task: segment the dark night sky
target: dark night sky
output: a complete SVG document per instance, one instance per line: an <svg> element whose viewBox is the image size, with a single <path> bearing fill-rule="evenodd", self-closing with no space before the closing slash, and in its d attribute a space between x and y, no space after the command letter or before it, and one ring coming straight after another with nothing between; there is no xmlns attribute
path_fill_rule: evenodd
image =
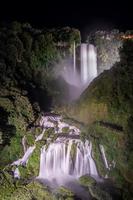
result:
<svg viewBox="0 0 133 200"><path fill-rule="evenodd" d="M78 0L74 2L73 0L69 1L64 0L60 1L51 0L47 1L46 0L40 1L41 0L23 1L19 0L16 2L12 0L8 2L4 1L0 3L0 21L9 21L16 20L24 22L30 22L33 26L38 27L52 27L71 26L80 29L82 33L87 31L87 32L93 29L100 28L106 29L117 28L121 30L133 29L133 9L131 3L131 1L127 0L123 2L118 0L113 0L99 1L97 2L93 0L83 1L85 0Z"/></svg>

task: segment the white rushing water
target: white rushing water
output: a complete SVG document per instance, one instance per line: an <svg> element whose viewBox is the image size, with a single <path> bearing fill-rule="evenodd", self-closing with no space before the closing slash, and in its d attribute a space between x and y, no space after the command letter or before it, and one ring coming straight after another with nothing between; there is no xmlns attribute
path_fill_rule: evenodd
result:
<svg viewBox="0 0 133 200"><path fill-rule="evenodd" d="M88 81L88 52L87 45L88 47L87 43L82 43L80 49L80 57L81 63L80 61L81 68L80 66L81 70L81 81L83 85L87 83Z"/></svg>
<svg viewBox="0 0 133 200"><path fill-rule="evenodd" d="M66 139L66 140L62 142L60 141L49 144L48 149L44 146L41 150L40 165L40 169L39 176L38 178L50 180L50 181L54 180L58 181L67 179L67 177L78 178L83 175L88 174L92 176L98 177L98 175L94 160L93 159L91 154L92 148L92 144L87 141L86 140L85 144L79 140L70 139ZM77 145L76 146L75 150L74 149L73 145ZM75 152L73 156L72 157L73 152L74 150Z"/></svg>
<svg viewBox="0 0 133 200"><path fill-rule="evenodd" d="M49 116L43 116L41 120L41 126L44 128L48 127L49 122L54 125L55 129L55 134L59 134L63 132L63 128L67 128L67 136L65 132L64 137L60 136L54 141L54 142L44 146L41 148L40 163L40 169L38 178L40 179L47 180L53 184L53 182L57 184L58 185L64 185L69 179L70 183L72 180L76 180L81 176L86 174L99 178L95 163L92 157L92 143L88 141L87 140L84 144L80 139L75 139L72 137L79 137L80 133L80 131L77 127L70 125L62 120L62 118L58 116L53 117ZM68 137L70 136L71 138Z"/></svg>
<svg viewBox="0 0 133 200"><path fill-rule="evenodd" d="M24 155L21 159L17 159L19 160L13 162L11 165L16 165L17 166L22 165L26 165L28 162L29 158L33 152L35 148L35 144L34 146L30 146L26 151Z"/></svg>
<svg viewBox="0 0 133 200"><path fill-rule="evenodd" d="M27 148L26 147L26 139L25 135L22 139L22 144L24 153L25 153Z"/></svg>
<svg viewBox="0 0 133 200"><path fill-rule="evenodd" d="M20 173L18 168L16 168L13 173L14 173L14 178L19 179L20 179Z"/></svg>
<svg viewBox="0 0 133 200"><path fill-rule="evenodd" d="M97 71L97 55L96 50L94 46L94 45L89 44L88 49L88 81L90 82L96 77L97 77L98 72Z"/></svg>
<svg viewBox="0 0 133 200"><path fill-rule="evenodd" d="M97 75L97 52L95 46L91 44L87 43L82 43L78 46L77 47L74 41L72 48L72 50L71 55L64 59L64 63L63 60L57 67L56 73L55 73L57 77L58 77L60 81L61 76L64 80L64 84L67 84L67 88L66 92L67 94L67 98L65 97L64 101L70 102L76 100L82 93L93 80ZM65 90L64 93L65 95Z"/></svg>
<svg viewBox="0 0 133 200"><path fill-rule="evenodd" d="M42 133L40 135L36 136L35 142L42 140L43 137L45 132L45 129L43 129Z"/></svg>
<svg viewBox="0 0 133 200"><path fill-rule="evenodd" d="M97 75L97 54L95 46L91 44L85 43L80 43L82 44L78 47L79 49L79 54L78 56L76 52L75 42L73 45L73 59L71 63L72 64L68 63L68 65L64 66L63 70L61 72L62 77L64 78L66 82L70 84L71 87L72 85L76 86L79 91L79 95L81 91L82 92Z"/></svg>
<svg viewBox="0 0 133 200"><path fill-rule="evenodd" d="M96 50L94 46L95 45L89 44L89 45L86 43L82 43L80 49L80 55L81 59L80 57L81 63L80 61L81 75L81 81L83 86L87 86L97 75L97 57Z"/></svg>
<svg viewBox="0 0 133 200"><path fill-rule="evenodd" d="M40 121L40 126L43 128L42 133L35 137L35 143L43 139L46 129L52 128L54 130L54 134L58 136L53 143L50 138L47 139L47 143L41 148L40 163L40 167L38 179L42 180L47 181L51 184L59 186L60 185L66 185L71 182L76 181L80 176L89 174L88 175L92 176L97 179L99 177L98 174L95 163L92 157L92 143L88 141L84 143L79 139L80 131L76 126L70 125L63 121L62 117L55 115L47 115L42 117ZM20 178L20 174L19 170L17 166L21 165L26 167L26 165L36 146L36 145L27 148L22 158L19 159L11 164L11 166L15 165L17 169L13 170L14 178ZM67 128L66 133L63 133L63 128ZM26 138L24 138L22 143L24 147L25 142Z"/></svg>
<svg viewBox="0 0 133 200"><path fill-rule="evenodd" d="M106 159L105 151L103 145L99 145L102 156L105 166L107 169L111 169L110 168L108 164L107 157Z"/></svg>
<svg viewBox="0 0 133 200"><path fill-rule="evenodd" d="M54 128L56 134L57 133L61 133L63 132L63 128L68 128L69 132L69 136L71 134L78 135L80 134L80 130L76 127L68 124L68 123L63 122L61 117L59 116L51 117L53 116L43 116L40 122L40 124L44 129L44 130L48 128ZM40 136L37 137L35 141L39 140L37 139L44 136L41 135L43 134L44 133L40 134Z"/></svg>
<svg viewBox="0 0 133 200"><path fill-rule="evenodd" d="M73 64L74 72L74 76L76 73L76 52L75 43L74 41L73 48Z"/></svg>

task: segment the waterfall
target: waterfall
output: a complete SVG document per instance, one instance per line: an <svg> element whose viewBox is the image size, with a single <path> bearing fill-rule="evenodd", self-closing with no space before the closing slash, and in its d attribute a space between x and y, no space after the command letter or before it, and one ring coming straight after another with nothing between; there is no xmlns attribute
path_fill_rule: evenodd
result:
<svg viewBox="0 0 133 200"><path fill-rule="evenodd" d="M76 179L81 176L87 174L92 175L90 176L98 177L97 169L96 168L95 163L92 157L92 143L88 141L84 142L83 142L79 139L74 139L74 136L79 136L80 134L80 130L76 127L68 124L63 121L61 117L57 116L51 117L51 115L48 116L43 116L41 120L41 125L44 129L48 127L48 123L50 122L52 123L56 122L57 123L53 125L58 128L58 132L55 128L55 134L61 134L63 128L67 128L69 134L63 137L59 136L54 142L47 145L47 144L41 148L40 165L40 170L38 178L48 180L50 181L54 180L59 181L63 181L64 179L68 180L68 176L70 179L70 177Z"/></svg>
<svg viewBox="0 0 133 200"><path fill-rule="evenodd" d="M95 77L97 76L97 56L96 49L94 46L94 45L86 43L81 43L80 46L76 47L76 45L74 41L72 48L72 55L69 55L68 58L64 59L64 61L65 62L61 63L60 70L56 70L58 71L57 74L63 78L68 85L68 101L72 101L78 98L81 94Z"/></svg>
<svg viewBox="0 0 133 200"><path fill-rule="evenodd" d="M20 173L18 168L16 168L13 173L14 173L14 178L16 179L20 179Z"/></svg>
<svg viewBox="0 0 133 200"><path fill-rule="evenodd" d="M83 86L85 86L89 84L97 75L97 56L96 51L94 45L90 44L89 45L86 43L82 43L80 49L80 60L81 76L81 81Z"/></svg>
<svg viewBox="0 0 133 200"><path fill-rule="evenodd" d="M88 49L88 78L90 83L97 75L97 57L96 50L94 46L94 45L89 44Z"/></svg>
<svg viewBox="0 0 133 200"><path fill-rule="evenodd" d="M76 51L75 46L75 42L74 40L73 49L73 64L74 74L76 74Z"/></svg>
<svg viewBox="0 0 133 200"><path fill-rule="evenodd" d="M29 158L32 154L35 148L35 144L34 146L30 146L26 151L24 155L21 159L17 159L19 160L13 162L11 165L16 165L17 166L22 165L26 165L28 162Z"/></svg>
<svg viewBox="0 0 133 200"><path fill-rule="evenodd" d="M87 44L86 43L82 43L80 49L80 58L81 72L81 81L83 85L87 83L86 82L88 81L88 62L87 55L88 57L87 53L88 55L87 50Z"/></svg>
<svg viewBox="0 0 133 200"><path fill-rule="evenodd" d="M43 136L45 132L45 129L43 129L42 133L40 135L36 136L35 142L42 140Z"/></svg>
<svg viewBox="0 0 133 200"><path fill-rule="evenodd" d="M42 179L50 183L60 185L64 185L70 181L74 181L78 179L81 175L88 175L92 176L97 179L99 177L98 174L95 163L92 157L92 143L88 141L82 142L79 138L80 133L80 129L63 121L61 116L55 115L51 115L42 116L39 124L43 128L42 133L35 137L35 141L34 145L29 147L24 153L23 157L13 162L10 166L16 166L16 170L13 170L14 178L20 178L20 174L18 166L24 166L28 163L29 159L36 147L36 143L41 140L42 140L45 133L47 129L52 128L56 137L54 141L49 137L46 142L45 145L41 147L40 164L39 176L36 178ZM63 128L67 128L66 133L63 132ZM25 137L24 136L23 141Z"/></svg>
<svg viewBox="0 0 133 200"><path fill-rule="evenodd" d="M102 156L105 166L107 169L111 169L110 168L108 164L107 157L106 159L105 151L103 145L99 145Z"/></svg>
<svg viewBox="0 0 133 200"><path fill-rule="evenodd" d="M73 47L72 60L71 65L69 61L65 63L63 70L60 72L62 77L66 80L65 81L71 85L73 85L80 89L84 88L84 86L88 86L88 85L97 75L97 56L96 49L94 46L94 45L86 43L82 43L76 50L75 43L74 41ZM77 50L79 47L79 54L77 54Z"/></svg>
<svg viewBox="0 0 133 200"><path fill-rule="evenodd" d="M92 176L98 177L97 169L96 168L95 163L91 155L92 148L92 144L87 141L86 140L85 144L81 141L77 139L78 140L71 139L67 139L64 141L58 140L53 143L49 144L48 148L47 149L45 145L41 150L40 163L40 167L39 178L44 179L51 180L49 181L56 179L58 182L58 178L62 177L62 179L64 179L69 176L70 176L76 179L77 178L83 175L88 174ZM73 145L74 143L76 146L75 155L73 155L74 148Z"/></svg>
<svg viewBox="0 0 133 200"><path fill-rule="evenodd" d="M25 153L27 148L26 147L26 139L25 135L22 139L22 144L24 153Z"/></svg>

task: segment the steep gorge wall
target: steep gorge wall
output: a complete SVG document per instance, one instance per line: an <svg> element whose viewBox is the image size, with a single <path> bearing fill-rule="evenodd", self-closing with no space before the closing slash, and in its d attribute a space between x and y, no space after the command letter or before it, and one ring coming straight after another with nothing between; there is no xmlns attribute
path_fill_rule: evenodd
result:
<svg viewBox="0 0 133 200"><path fill-rule="evenodd" d="M105 70L107 70L111 68L115 63L120 61L119 50L122 47L123 41L122 37L123 33L120 33L119 30L105 31L100 31L100 30L93 33L90 33L88 37L88 42L92 43L96 46L97 50L97 56L98 70L98 74L102 73Z"/></svg>

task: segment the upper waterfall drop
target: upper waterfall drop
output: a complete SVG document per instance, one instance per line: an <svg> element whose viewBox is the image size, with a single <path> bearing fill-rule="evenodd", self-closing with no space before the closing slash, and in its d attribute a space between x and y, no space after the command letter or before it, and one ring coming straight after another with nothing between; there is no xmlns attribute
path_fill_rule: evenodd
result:
<svg viewBox="0 0 133 200"><path fill-rule="evenodd" d="M69 99L73 101L73 100L77 99L90 83L97 75L97 55L95 46L91 44L86 43L82 43L78 46L77 47L74 41L72 48L72 53L69 57L64 60L63 67L61 65L61 69L59 73L59 74L65 81L68 85L69 93Z"/></svg>
<svg viewBox="0 0 133 200"><path fill-rule="evenodd" d="M84 86L88 86L88 85L97 75L97 57L96 50L94 46L95 45L84 43L82 43L80 47L80 58L81 62L80 60L81 77L81 82L83 86L84 88Z"/></svg>
<svg viewBox="0 0 133 200"><path fill-rule="evenodd" d="M87 83L88 81L88 60L87 55L88 57L87 44L86 43L82 43L80 49L80 63L81 67L80 65L81 73L81 82L83 85Z"/></svg>
<svg viewBox="0 0 133 200"><path fill-rule="evenodd" d="M76 74L76 51L75 42L74 40L73 49L73 66L74 74Z"/></svg>
<svg viewBox="0 0 133 200"><path fill-rule="evenodd" d="M81 45L77 48L80 48L80 52L78 56L76 48L75 43L74 41L73 48L73 69L71 75L69 72L69 77L71 77L72 81L72 83L79 88L83 89L88 86L91 81L96 77L98 73L97 72L97 54L95 46L91 44L85 43L81 43ZM79 60L79 64L78 62L77 60Z"/></svg>

